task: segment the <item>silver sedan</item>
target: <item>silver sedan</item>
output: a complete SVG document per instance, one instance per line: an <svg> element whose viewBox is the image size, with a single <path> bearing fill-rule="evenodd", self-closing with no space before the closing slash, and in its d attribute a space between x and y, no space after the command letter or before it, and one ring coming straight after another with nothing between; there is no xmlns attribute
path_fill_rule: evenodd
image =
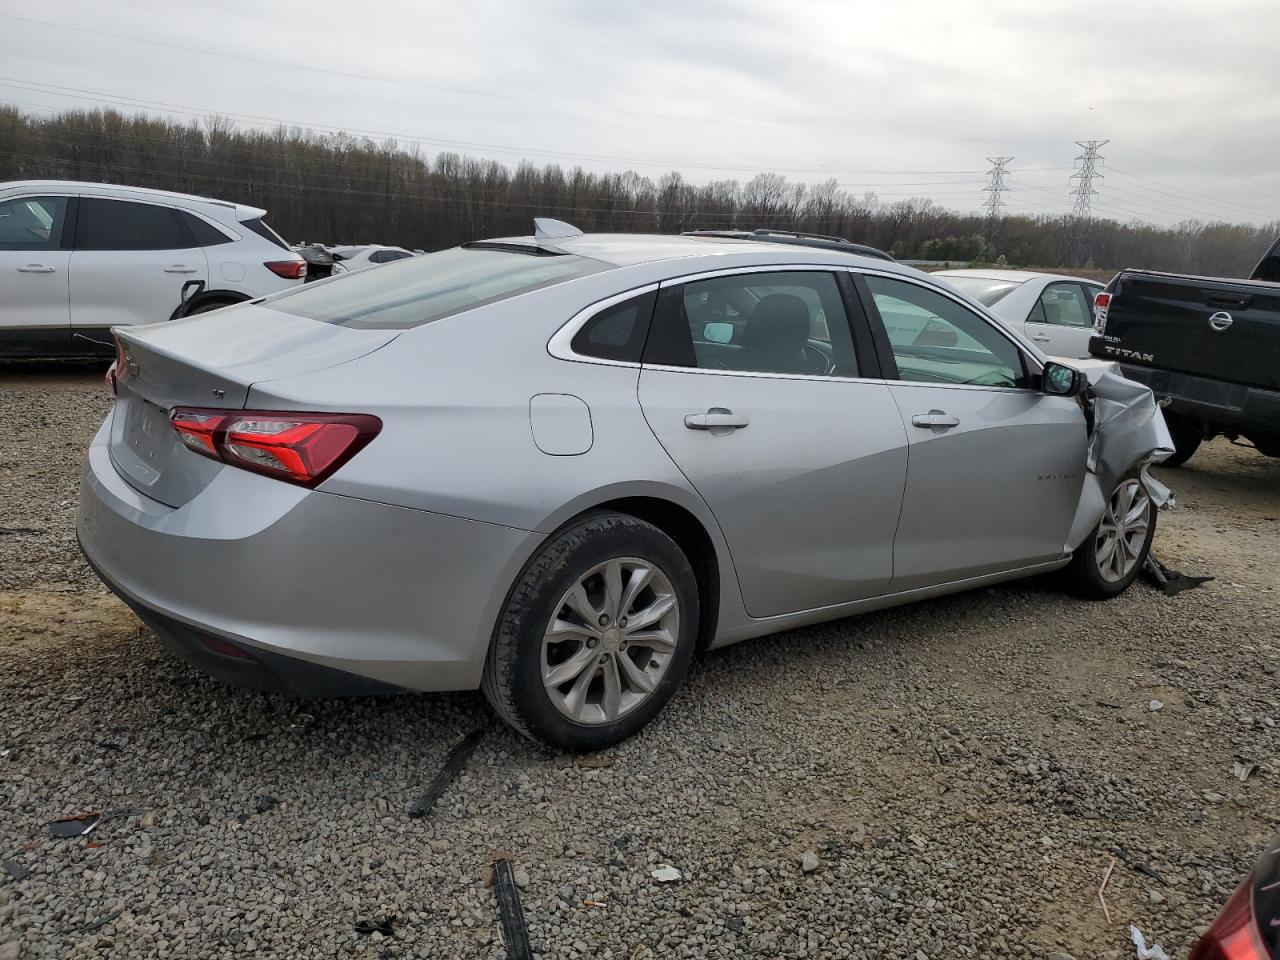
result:
<svg viewBox="0 0 1280 960"><path fill-rule="evenodd" d="M1108 374L1092 385L941 282L881 257L746 238L588 235L551 223L533 237L478 242L170 324L116 329L115 407L88 449L77 527L84 554L97 571L173 651L226 681L307 695L483 688L498 713L520 731L562 749L594 750L626 738L657 715L685 677L695 652L793 627L1054 570L1076 594L1106 599L1128 588L1147 554L1165 492L1144 469L1170 445L1150 391Z"/></svg>
<svg viewBox="0 0 1280 960"><path fill-rule="evenodd" d="M966 269L941 271L933 274L981 303L993 314L1012 328L1027 335L1047 356L1076 359L1089 359L1089 339L1094 333L1093 298L1106 287L1098 282L1081 278L1022 270Z"/></svg>

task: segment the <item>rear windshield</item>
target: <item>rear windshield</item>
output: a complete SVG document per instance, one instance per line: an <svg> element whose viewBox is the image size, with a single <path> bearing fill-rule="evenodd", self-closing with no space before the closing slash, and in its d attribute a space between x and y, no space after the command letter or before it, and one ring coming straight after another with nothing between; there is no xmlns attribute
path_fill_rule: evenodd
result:
<svg viewBox="0 0 1280 960"><path fill-rule="evenodd" d="M543 255L503 250L457 248L401 261L384 269L354 272L323 284L300 288L271 298L268 303L273 309L351 328L405 329L528 292L608 269L607 263L571 255Z"/></svg>
<svg viewBox="0 0 1280 960"><path fill-rule="evenodd" d="M941 275L942 280L986 306L992 306L1025 281L999 280L981 277Z"/></svg>

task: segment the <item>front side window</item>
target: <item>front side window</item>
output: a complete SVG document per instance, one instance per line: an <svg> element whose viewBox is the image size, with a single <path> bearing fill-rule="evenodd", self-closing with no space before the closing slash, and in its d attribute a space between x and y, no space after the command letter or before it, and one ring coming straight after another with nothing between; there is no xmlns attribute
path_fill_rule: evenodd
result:
<svg viewBox="0 0 1280 960"><path fill-rule="evenodd" d="M339 283L300 286L270 298L267 302L273 309L341 326L366 329L406 329L529 292L608 269L604 262L573 255L556 255L500 249L460 247L419 257L389 273L367 269L346 274Z"/></svg>
<svg viewBox="0 0 1280 960"><path fill-rule="evenodd" d="M1091 304L1081 287L1075 283L1050 283L1042 293L1037 304L1028 318L1028 322L1036 322L1069 327L1091 327L1093 323Z"/></svg>
<svg viewBox="0 0 1280 960"><path fill-rule="evenodd" d="M858 376L848 320L835 276L821 271L788 272L743 274L690 282L662 292L645 356L645 363L728 371L819 376Z"/></svg>
<svg viewBox="0 0 1280 960"><path fill-rule="evenodd" d="M916 284L879 276L866 276L866 281L888 337L900 381L1004 387L1022 387L1027 381L1020 349L983 318L949 297Z"/></svg>
<svg viewBox="0 0 1280 960"><path fill-rule="evenodd" d="M75 246L77 250L120 251L183 249L192 246L175 211L171 208L145 203L94 198L81 198L77 218Z"/></svg>
<svg viewBox="0 0 1280 960"><path fill-rule="evenodd" d="M0 250L19 251L55 250L59 248L67 204L66 197L35 197L9 200L0 202Z"/></svg>

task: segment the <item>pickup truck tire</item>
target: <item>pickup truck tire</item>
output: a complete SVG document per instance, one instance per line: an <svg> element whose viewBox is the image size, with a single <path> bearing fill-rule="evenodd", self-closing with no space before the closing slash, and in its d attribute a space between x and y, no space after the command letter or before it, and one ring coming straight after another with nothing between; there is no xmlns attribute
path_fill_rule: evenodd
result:
<svg viewBox="0 0 1280 960"><path fill-rule="evenodd" d="M1119 482L1108 502L1107 509L1098 525L1076 550L1069 565L1062 570L1063 587L1070 593L1083 599L1097 600L1109 599L1123 593L1140 573L1146 561L1155 532L1158 512L1137 475L1130 475ZM1119 522L1121 512L1134 519Z"/></svg>
<svg viewBox="0 0 1280 960"><path fill-rule="evenodd" d="M1186 463L1197 450L1203 439L1203 431L1199 426L1176 414L1166 413L1165 420L1174 443L1175 452L1168 458L1158 465L1169 468L1176 468Z"/></svg>

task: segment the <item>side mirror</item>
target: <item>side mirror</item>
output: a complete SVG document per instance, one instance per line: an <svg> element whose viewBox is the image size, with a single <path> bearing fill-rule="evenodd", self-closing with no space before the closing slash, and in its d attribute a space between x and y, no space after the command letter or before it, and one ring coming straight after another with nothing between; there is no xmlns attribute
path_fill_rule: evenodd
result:
<svg viewBox="0 0 1280 960"><path fill-rule="evenodd" d="M1088 379L1084 373L1068 366L1049 360L1044 366L1041 379L1042 390L1045 394L1057 396L1077 396L1083 394L1088 386Z"/></svg>
<svg viewBox="0 0 1280 960"><path fill-rule="evenodd" d="M703 330L703 338L706 343L728 344L732 342L735 327L729 322L714 321L705 323Z"/></svg>

